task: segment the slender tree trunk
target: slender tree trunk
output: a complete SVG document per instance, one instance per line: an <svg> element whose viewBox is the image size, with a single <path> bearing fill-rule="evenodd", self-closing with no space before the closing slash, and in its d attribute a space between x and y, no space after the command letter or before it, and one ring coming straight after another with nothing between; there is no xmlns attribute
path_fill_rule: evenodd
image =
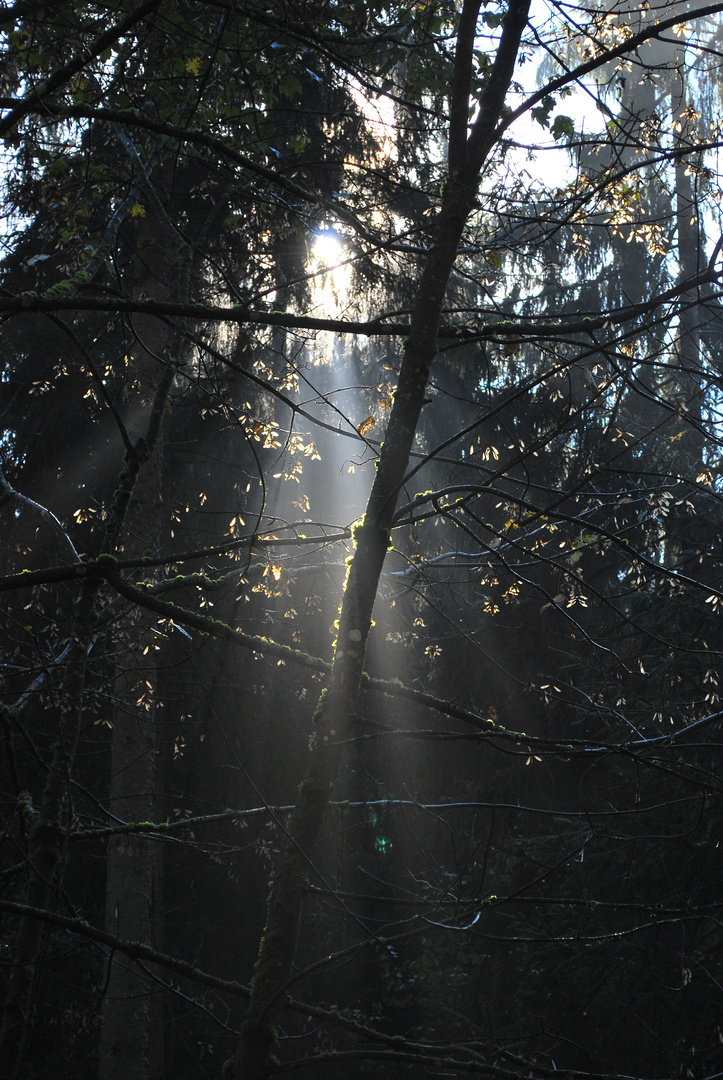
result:
<svg viewBox="0 0 723 1080"><path fill-rule="evenodd" d="M527 23L529 0L511 0L505 20L499 47L471 134L467 137L473 51L480 0L465 0L459 24L451 104L449 140L449 174L435 237L419 286L389 425L363 522L355 534L356 546L343 599L330 681L315 714L316 731L308 773L300 786L298 800L289 825L288 836L269 892L266 928L261 942L252 989L252 996L233 1066L233 1080L266 1080L274 1072L274 1054L277 1044L276 1025L283 1006L284 988L290 976L295 955L303 897L313 851L336 779L342 750L359 692L373 605L390 537L398 495L405 475L434 355L443 301L463 230L474 204L482 167L496 139L496 130L514 70L521 37Z"/></svg>
<svg viewBox="0 0 723 1080"><path fill-rule="evenodd" d="M673 390L676 407L694 421L701 422L701 409L700 316L699 289L693 289L681 296L681 311L676 343L678 364L677 385ZM694 278L704 268L705 262L697 196L694 185L694 170L701 162L701 155L691 155L677 160L675 168L676 184L675 188L676 208L677 246L680 280L685 281ZM680 100L682 120L681 138L692 144L699 140L694 119L695 114L687 94L683 92ZM695 432L690 428L686 440L686 449L693 454L699 464L702 460L705 441L700 428Z"/></svg>

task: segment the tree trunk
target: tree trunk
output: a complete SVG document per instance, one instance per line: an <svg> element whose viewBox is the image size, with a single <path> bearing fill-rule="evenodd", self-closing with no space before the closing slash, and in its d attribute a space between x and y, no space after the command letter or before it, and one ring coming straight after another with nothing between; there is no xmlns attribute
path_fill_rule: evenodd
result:
<svg viewBox="0 0 723 1080"><path fill-rule="evenodd" d="M473 51L480 0L465 0L458 30L449 130L449 173L434 242L430 250L418 290L388 429L362 525L355 532L355 548L343 600L329 685L319 703L314 717L316 729L308 773L303 782L268 898L267 923L260 946L249 1007L233 1066L233 1080L267 1080L273 1071L277 1042L276 1025L283 1006L284 989L292 971L305 888L313 851L336 779L342 744L347 735L361 683L366 646L379 579L389 543L398 494L403 483L433 361L443 301L463 230L475 201L481 169L495 141L497 127L514 69L522 34L527 22L529 0L511 0L493 68L479 104L479 114L467 138Z"/></svg>
<svg viewBox="0 0 723 1080"><path fill-rule="evenodd" d="M27 903L34 908L47 908L60 880L66 847L66 805L68 797L68 781L81 728L83 709L83 694L88 651L91 643L97 584L81 588L77 602L59 704L58 738L42 795L37 806L32 805L29 793L25 793L24 812L31 822L27 848L29 870ZM24 1051L32 1028L33 994L37 964L40 954L44 927L40 920L24 917L19 922L0 1035L0 1075L7 1080L15 1080L23 1075Z"/></svg>
<svg viewBox="0 0 723 1080"><path fill-rule="evenodd" d="M686 447L697 463L702 463L705 440L700 426L701 410L700 314L698 288L681 295L680 318L676 342L678 363L675 379L678 385L672 388L676 408L695 423L688 428ZM687 281L699 274L705 265L704 246L698 214L699 198L694 186L695 169L701 165L702 155L692 154L677 160L675 168L675 183L677 246L680 281ZM700 140L694 119L695 115L681 75L682 88L679 99L673 94L673 108L682 116L680 139L686 143L694 144Z"/></svg>
<svg viewBox="0 0 723 1080"><path fill-rule="evenodd" d="M137 339L128 376L129 392L124 422L131 444L152 446L150 456L141 466L116 537L116 550L126 560L159 551L167 517L163 504L164 418L179 342L168 323L146 315L133 320ZM155 692L157 675L152 648L144 654L153 620L134 612L118 630L124 641L126 659L115 679L109 811L127 823L154 820L159 743ZM163 1070L163 1029L160 994L154 994L151 977L125 957L110 956L103 999L99 1057L99 1080L160 1080ZM150 836L127 834L110 837L107 850L105 925L109 932L121 938L161 947L159 905L162 886L161 848ZM171 226L159 207L145 218L136 238L139 248L134 294L147 294L158 300L178 299L184 288L180 267L171 268L165 257Z"/></svg>

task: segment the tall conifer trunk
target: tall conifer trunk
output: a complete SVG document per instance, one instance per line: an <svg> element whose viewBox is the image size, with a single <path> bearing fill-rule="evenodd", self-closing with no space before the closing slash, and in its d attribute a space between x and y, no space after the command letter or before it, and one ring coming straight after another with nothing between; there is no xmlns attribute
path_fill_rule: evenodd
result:
<svg viewBox="0 0 723 1080"><path fill-rule="evenodd" d="M699 219L699 195L695 188L696 169L700 166L701 155L687 155L676 162L675 173L675 204L679 281L688 281L700 273L704 267L704 240ZM699 424L701 417L700 314L697 288L683 294L677 336L678 361L676 375L677 386L674 390L675 407ZM682 68L678 68L681 84L680 99L674 94L674 109L679 108L681 120L681 139L693 145L700 140L695 121L696 114L688 94ZM688 427L687 448L698 463L702 462L705 441L700 431L694 436L692 427Z"/></svg>
<svg viewBox="0 0 723 1080"><path fill-rule="evenodd" d="M164 502L164 418L180 343L167 322L148 316L135 317L131 328L137 340L130 356L125 424L131 442L143 459L113 546L127 560L160 552L167 518ZM120 629L125 660L115 679L109 810L126 823L156 819L157 774L160 744L156 698L157 673L153 649L148 647L151 619L134 611ZM149 975L120 955L110 957L103 998L99 1059L99 1080L159 1080L163 1073L163 1030L160 1001ZM147 836L130 833L110 837L107 849L105 929L121 938L161 947L159 902L162 890L161 847ZM166 259L170 227L158 208L150 211L136 230L135 295L147 295L159 300L177 300L184 291L183 274Z"/></svg>

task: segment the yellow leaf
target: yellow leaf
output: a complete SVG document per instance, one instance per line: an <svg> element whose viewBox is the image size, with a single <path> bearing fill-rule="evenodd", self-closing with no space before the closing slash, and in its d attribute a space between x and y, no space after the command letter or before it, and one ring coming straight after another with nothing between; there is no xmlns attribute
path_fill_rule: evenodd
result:
<svg viewBox="0 0 723 1080"><path fill-rule="evenodd" d="M370 414L357 428L358 434L362 437L375 428L375 418Z"/></svg>

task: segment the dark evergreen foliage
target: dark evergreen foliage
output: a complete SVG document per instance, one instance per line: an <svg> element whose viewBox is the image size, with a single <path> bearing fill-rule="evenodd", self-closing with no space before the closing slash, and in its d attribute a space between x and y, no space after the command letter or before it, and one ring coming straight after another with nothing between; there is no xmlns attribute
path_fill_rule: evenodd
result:
<svg viewBox="0 0 723 1080"><path fill-rule="evenodd" d="M456 1076L706 1080L720 1073L721 612L720 85L717 6L532 8L523 4L240 3L235 0L41 4L39 0L0 9L4 219L0 295L2 689L0 695L0 976L4 1001L0 1074L14 1080L306 1076Z"/></svg>

